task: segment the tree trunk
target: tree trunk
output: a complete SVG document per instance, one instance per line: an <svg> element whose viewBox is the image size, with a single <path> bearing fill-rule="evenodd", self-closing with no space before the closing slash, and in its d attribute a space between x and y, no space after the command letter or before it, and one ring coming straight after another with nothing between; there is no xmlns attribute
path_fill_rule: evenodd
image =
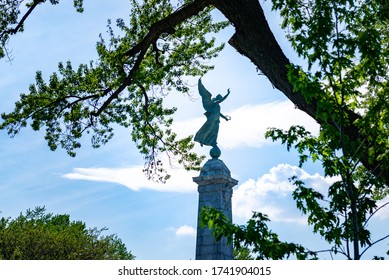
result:
<svg viewBox="0 0 389 280"><path fill-rule="evenodd" d="M350 201L350 213L352 224L353 246L354 256L354 260L359 260L360 258L359 247L359 230L360 232L359 225L358 216L357 195L357 191L351 179L350 174L346 174L345 178L343 178L343 179L345 186L347 195L348 194Z"/></svg>
<svg viewBox="0 0 389 280"><path fill-rule="evenodd" d="M267 22L262 8L257 0L210 0L210 3L223 13L235 28L235 33L229 41L229 44L237 50L241 54L249 58L258 69L268 78L272 85L286 95L298 108L306 113L320 123L323 122L316 116L317 106L317 100L308 103L304 98L300 92L294 92L293 87L289 81L287 76L288 72L287 67L290 63L289 59L285 56L281 48L275 38ZM353 111L348 110L347 113L351 124L342 131L349 137L350 141L355 143L354 147L362 147L362 153L360 159L364 166L387 184L389 184L389 166L381 163L375 158L372 162L368 157L368 148L375 144L365 139L360 134L358 129L353 122L361 117ZM332 125L337 125L333 122Z"/></svg>

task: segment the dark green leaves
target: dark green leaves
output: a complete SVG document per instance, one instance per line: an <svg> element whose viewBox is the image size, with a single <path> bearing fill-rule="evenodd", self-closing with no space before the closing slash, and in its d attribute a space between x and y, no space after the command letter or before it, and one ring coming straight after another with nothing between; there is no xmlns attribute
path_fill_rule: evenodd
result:
<svg viewBox="0 0 389 280"><path fill-rule="evenodd" d="M9 0L0 2L0 42L1 46L0 51L0 58L2 58L6 55L7 51L5 47L9 39L10 34L9 33L13 34L11 26L16 25L18 21L18 17L20 13L19 6L23 0Z"/></svg>
<svg viewBox="0 0 389 280"><path fill-rule="evenodd" d="M301 92L307 102L316 105L316 120L321 124L319 136L314 137L302 127L291 127L287 132L271 128L267 133L267 137L281 141L288 149L295 148L300 155L300 166L310 158L314 161L319 160L322 164L325 176L336 177L338 181L329 188L327 197L310 188L304 188L304 182L293 180L297 188L293 195L299 209L308 216L308 222L313 225L314 231L319 233L330 243L334 244L334 252L343 254L348 258L359 259L372 244L367 226L367 222L378 209L377 202L388 194L388 188L375 172L365 168L374 162L385 168L389 165L387 153L389 147L388 114L389 42L388 19L384 16L387 4L383 5L382 1L356 1L350 0L334 1L312 0L295 0L283 1L273 0L274 9L280 10L284 19L283 27L288 29L288 38L296 52L307 60L307 70L293 65L289 67L288 78L296 91ZM355 125L358 129L350 130ZM356 145L356 138L360 144Z"/></svg>
<svg viewBox="0 0 389 280"><path fill-rule="evenodd" d="M250 248L251 252L255 255L256 259L274 259L272 260L286 259L293 255L298 259L316 258L316 254L306 249L302 246L298 244L280 241L277 234L272 232L268 227L267 222L270 221L267 216L261 213L254 212L253 217L249 220L245 226L239 226L231 223L220 211L208 207L203 209L202 210L200 220L203 226L210 228L216 239L219 240L224 236L228 238L229 242L234 242L235 249L239 251L243 248Z"/></svg>
<svg viewBox="0 0 389 280"><path fill-rule="evenodd" d="M1 217L0 222L0 259L9 260L21 259L22 260L77 260L86 259L93 260L134 259L134 257L119 238L115 235L101 235L107 228L99 229L95 228L91 229L86 228L85 224L80 221L71 221L69 215L59 215L47 214L44 207L36 207L35 209L26 211L26 214L21 214L15 219Z"/></svg>
<svg viewBox="0 0 389 280"><path fill-rule="evenodd" d="M335 254L339 253L350 259L359 259L367 249L372 246L371 234L368 228L368 222L376 212L383 208L377 207L377 202L387 196L387 188L382 181L370 172L354 158L358 151L354 149L354 154L346 154L342 146L347 144L347 140L337 141L338 134L327 130L324 126L316 138L300 126L292 126L288 131L272 128L267 131L266 136L274 141L279 140L289 149L296 149L300 157L300 167L309 159L321 161L325 176L332 177L336 181L329 187L327 196L310 187L305 187L305 183L293 176L290 180L296 187L293 196L297 207L303 214L307 215L309 225L313 226L313 231L319 234L333 247L329 250Z"/></svg>

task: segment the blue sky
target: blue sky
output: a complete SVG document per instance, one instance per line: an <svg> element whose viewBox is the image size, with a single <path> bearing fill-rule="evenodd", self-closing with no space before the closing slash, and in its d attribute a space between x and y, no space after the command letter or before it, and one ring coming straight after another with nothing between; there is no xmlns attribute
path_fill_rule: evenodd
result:
<svg viewBox="0 0 389 280"><path fill-rule="evenodd" d="M4 131L0 131L0 210L3 216L14 217L26 209L44 205L50 213L69 213L72 219L85 221L89 227L109 227L109 233L116 233L139 259L193 259L195 252L195 231L197 220L197 191L191 177L197 176L197 172L187 172L177 166L171 170L172 178L167 184L158 184L146 180L142 172L143 160L130 140L130 131L117 127L113 140L99 149L92 149L88 137L83 138L82 148L78 150L76 158L70 158L63 149L51 153L44 139L44 133L26 128L11 140ZM284 146L265 139L263 135L268 127L286 128L294 124L300 124L314 132L318 130L317 124L303 113L296 109L279 91L275 90L264 76L258 75L253 65L227 44L225 50L213 62L216 68L203 77L203 83L212 94L225 93L229 87L232 93L222 105L222 113L232 116L231 122L221 122L218 142L222 151L222 158L240 184L234 189L233 202L233 218L235 223L244 223L254 210L268 214L272 221L271 228L285 240L301 243L313 250L328 249L327 245L307 226L305 217L296 210L291 195L293 188L288 182L288 178L295 175L304 180L307 184L323 191L334 179L324 178L319 164L308 163L303 169L298 168L298 158L295 152L287 152ZM14 37L10 41L13 59L12 63L0 60L0 112L10 112L20 93L27 91L29 84L33 82L36 70L42 70L45 77L56 71L57 62L70 60L76 65L96 58L95 46L99 33L105 34L107 19L126 18L130 10L128 0L85 0L85 13L77 14L72 7L72 1L65 1L57 6L45 5L39 7L27 23L25 32ZM193 85L192 98L173 92L166 98L166 104L178 107L174 127L181 137L196 133L204 121L203 110L197 91L196 79L190 80ZM284 34L279 27L280 21L277 15L271 12L266 1L264 5L270 23L286 54L293 61L299 63L284 38ZM386 208L372 220L373 239L381 237L388 230L389 212ZM370 253L383 255L389 248L387 241L376 246ZM234 30L228 29L217 35L220 41L227 41ZM207 156L209 148L200 148L196 143L196 151ZM331 258L328 254L321 258Z"/></svg>

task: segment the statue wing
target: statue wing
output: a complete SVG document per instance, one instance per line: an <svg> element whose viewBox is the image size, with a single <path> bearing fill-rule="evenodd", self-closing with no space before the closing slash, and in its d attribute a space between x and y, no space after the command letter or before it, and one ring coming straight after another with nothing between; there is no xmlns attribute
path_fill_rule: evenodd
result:
<svg viewBox="0 0 389 280"><path fill-rule="evenodd" d="M201 81L201 79L200 77L198 84L198 89L199 93L202 98L202 102L203 106L206 111L211 111L213 107L213 103L211 98L212 96L210 92L204 87Z"/></svg>

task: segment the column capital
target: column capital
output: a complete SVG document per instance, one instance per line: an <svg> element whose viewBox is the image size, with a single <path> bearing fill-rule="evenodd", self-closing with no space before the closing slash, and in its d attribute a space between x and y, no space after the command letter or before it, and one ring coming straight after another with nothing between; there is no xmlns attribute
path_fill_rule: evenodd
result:
<svg viewBox="0 0 389 280"><path fill-rule="evenodd" d="M239 181L231 177L230 171L227 167L222 160L214 158L207 161L201 169L199 177L193 177L193 181L199 185L197 186L212 185L217 185L222 184L232 188L233 186L237 185L238 182Z"/></svg>

